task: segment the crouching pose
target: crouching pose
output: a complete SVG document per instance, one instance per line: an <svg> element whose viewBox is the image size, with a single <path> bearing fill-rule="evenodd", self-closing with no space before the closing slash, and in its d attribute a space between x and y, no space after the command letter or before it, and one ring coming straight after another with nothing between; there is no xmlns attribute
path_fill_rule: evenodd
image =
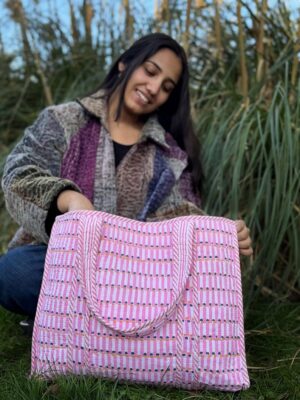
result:
<svg viewBox="0 0 300 400"><path fill-rule="evenodd" d="M200 191L202 176L199 145L192 127L188 84L189 76L187 61L183 48L169 36L158 32L141 38L137 41L117 59L99 88L92 94L76 101L49 107L42 111L33 125L27 128L23 137L7 159L2 184L8 211L20 227L10 244L8 252L0 258L0 304L10 311L34 317L41 285L48 240L56 216L73 210L99 210L143 221L155 221L182 215L201 214L200 201ZM240 254L247 255L252 254L251 242L248 229L243 221L237 221L237 225Z"/></svg>

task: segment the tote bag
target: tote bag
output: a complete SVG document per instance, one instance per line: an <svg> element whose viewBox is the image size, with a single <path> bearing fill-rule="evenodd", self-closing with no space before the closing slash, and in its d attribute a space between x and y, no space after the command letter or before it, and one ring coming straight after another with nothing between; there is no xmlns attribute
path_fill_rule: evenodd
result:
<svg viewBox="0 0 300 400"><path fill-rule="evenodd" d="M75 211L57 217L52 232L47 252L43 279L34 326L32 349L32 376L50 378L64 374L87 375L143 383L172 386L195 390L204 388L229 391L236 391L250 387L245 356L241 280L236 226L234 221L220 217L198 216L181 217L159 222L142 222L97 211Z"/></svg>

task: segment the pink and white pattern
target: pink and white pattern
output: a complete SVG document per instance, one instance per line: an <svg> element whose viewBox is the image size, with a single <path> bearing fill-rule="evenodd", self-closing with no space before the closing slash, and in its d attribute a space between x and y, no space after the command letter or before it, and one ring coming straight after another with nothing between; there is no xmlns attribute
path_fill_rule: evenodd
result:
<svg viewBox="0 0 300 400"><path fill-rule="evenodd" d="M233 221L219 217L197 216L180 217L160 222L142 222L97 211L76 211L58 217L53 227L47 254L43 282L34 327L32 351L32 374L48 378L60 374L91 375L152 384L161 384L190 389L206 388L220 390L234 391L249 388L249 380L245 356L241 280L236 227Z"/></svg>

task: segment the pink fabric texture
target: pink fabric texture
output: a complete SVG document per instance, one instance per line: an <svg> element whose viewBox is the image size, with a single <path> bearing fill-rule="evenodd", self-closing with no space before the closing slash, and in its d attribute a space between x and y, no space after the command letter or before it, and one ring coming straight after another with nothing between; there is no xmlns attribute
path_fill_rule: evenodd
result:
<svg viewBox="0 0 300 400"><path fill-rule="evenodd" d="M152 384L159 384L192 389L209 389L233 391L249 388L249 380L245 356L241 281L236 227L233 221L219 217L197 216L180 217L160 222L142 222L97 211L77 211L58 216L53 227L47 253L43 280L34 327L32 350L32 376L52 377L63 374L88 375Z"/></svg>

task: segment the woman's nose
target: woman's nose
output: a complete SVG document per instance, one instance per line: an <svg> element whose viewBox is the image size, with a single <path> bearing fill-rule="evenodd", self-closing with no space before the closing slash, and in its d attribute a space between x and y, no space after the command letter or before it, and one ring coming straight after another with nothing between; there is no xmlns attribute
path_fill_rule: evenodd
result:
<svg viewBox="0 0 300 400"><path fill-rule="evenodd" d="M161 85L160 81L157 79L152 79L148 82L147 87L147 88L151 95L154 96L159 92Z"/></svg>

